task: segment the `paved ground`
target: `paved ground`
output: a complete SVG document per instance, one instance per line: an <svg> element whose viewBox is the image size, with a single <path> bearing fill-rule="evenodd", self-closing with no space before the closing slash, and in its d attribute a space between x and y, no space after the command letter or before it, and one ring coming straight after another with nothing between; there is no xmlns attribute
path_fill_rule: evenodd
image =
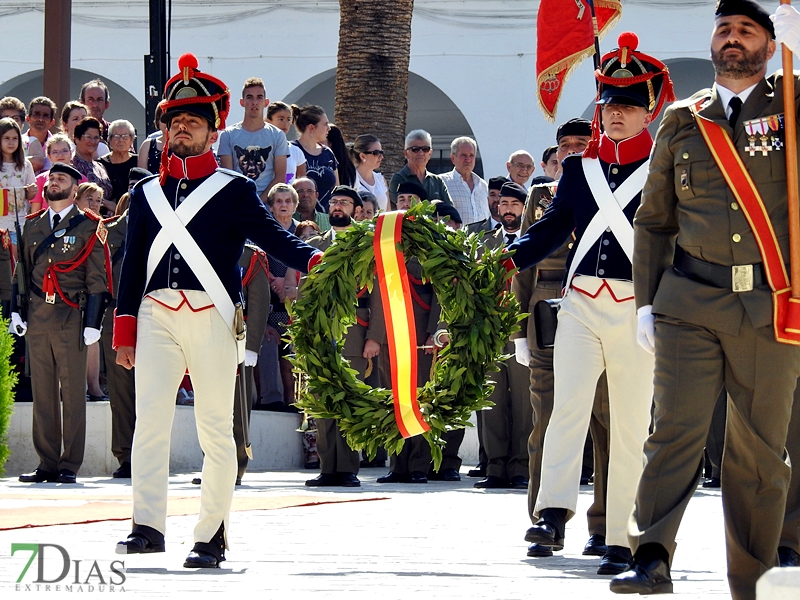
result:
<svg viewBox="0 0 800 600"><path fill-rule="evenodd" d="M79 581L85 581L94 560L106 584L102 596L109 594L109 581L119 582L123 576L110 572L111 561L123 559L125 571L124 591L146 599L193 592L244 593L260 592L260 598L273 599L337 598L394 600L411 598L552 599L620 598L608 592L608 576L595 575L598 558L580 556L587 537L585 520L576 517L568 525L565 550L551 559L527 559L523 536L528 525L525 492L475 490L466 475L460 483L432 482L426 485L379 485L373 482L384 469L366 469L360 474L364 486L354 494L387 500L232 513L229 557L219 571L183 570L182 563L192 545L193 516L168 518L167 553L124 557L114 554L114 545L130 531L130 523L121 521L0 531L0 598L52 597L78 593L99 596L99 577L94 573L88 585L75 585L75 560L81 560ZM676 595L688 599L727 597L721 505L719 491L698 490L682 523L673 568ZM38 561L34 561L17 589L16 581L31 552L10 553L12 543L57 543L67 551L72 565L59 590L34 592ZM314 495L322 499L352 497L353 490L314 492L302 485L309 472L249 473L236 495ZM129 485L107 478L80 479L81 497L71 493L71 502L129 492ZM61 486L55 484L25 485L9 478L0 480L0 508L19 505L19 501L3 500L3 494L52 494ZM171 477L170 495L182 496L200 493L188 474ZM54 548L46 549L45 579L55 579L63 560ZM582 488L578 512L583 515L591 502L591 486ZM72 592L65 592L64 584L72 584Z"/></svg>

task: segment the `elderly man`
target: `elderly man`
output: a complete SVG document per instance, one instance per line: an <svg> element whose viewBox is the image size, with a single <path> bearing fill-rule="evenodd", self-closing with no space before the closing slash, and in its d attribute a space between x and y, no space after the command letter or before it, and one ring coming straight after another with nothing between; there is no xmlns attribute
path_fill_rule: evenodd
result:
<svg viewBox="0 0 800 600"><path fill-rule="evenodd" d="M508 180L513 181L527 190L529 186L528 183L535 169L535 162L533 156L525 150L519 150L511 154L506 165L508 173Z"/></svg>
<svg viewBox="0 0 800 600"><path fill-rule="evenodd" d="M298 222L308 220L315 222L323 233L331 229L328 213L317 210L319 197L316 184L312 179L304 177L294 179L291 184L297 193L298 197L298 208L293 216Z"/></svg>
<svg viewBox="0 0 800 600"><path fill-rule="evenodd" d="M28 114L25 119L30 127L24 136L22 141L26 148L26 153L37 175L49 169L52 164L44 151L47 141L52 135L49 130L55 122L55 113L57 108L54 102L45 96L41 96L33 99L30 103Z"/></svg>
<svg viewBox="0 0 800 600"><path fill-rule="evenodd" d="M477 144L471 137L459 137L452 141L450 159L454 166L453 170L440 176L446 185L453 204L461 216L464 226L468 227L472 224L487 220L490 216L487 200L488 196L488 184L473 171L476 162Z"/></svg>
<svg viewBox="0 0 800 600"><path fill-rule="evenodd" d="M785 172L782 71L767 77L767 63L776 51L775 35L796 53L800 53L800 15L790 7L780 7L774 22L755 0L722 0L717 4L710 46L715 75L714 85L670 106L661 122L641 205L636 214L633 252L635 299L638 308L640 344L655 355L654 429L644 445L646 464L640 481L629 531L630 542L635 551L633 566L610 583L615 593L663 593L672 591L670 565L676 549L675 538L684 512L703 469L703 450L717 397L724 384L729 396L721 481L727 548L728 580L733 600L755 600L757 579L776 564L791 471L784 456L795 388L800 370L800 347L778 341L788 336L776 318L779 299L773 297L772 283L781 278L789 255L786 176ZM757 143L754 125L775 121L780 125L759 143L764 152L747 151ZM765 220L748 220L764 211Z"/></svg>
<svg viewBox="0 0 800 600"><path fill-rule="evenodd" d="M424 188L428 201L441 200L448 204L452 203L447 187L441 177L427 171L427 165L432 155L432 140L430 134L423 130L414 130L405 137L404 155L407 161L406 165L392 177L389 187L389 194L392 207L397 205L398 187L403 183L412 182Z"/></svg>

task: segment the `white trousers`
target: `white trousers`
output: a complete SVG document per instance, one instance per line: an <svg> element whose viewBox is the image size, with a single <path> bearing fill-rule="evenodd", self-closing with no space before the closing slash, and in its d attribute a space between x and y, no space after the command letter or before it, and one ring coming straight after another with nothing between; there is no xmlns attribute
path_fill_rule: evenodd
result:
<svg viewBox="0 0 800 600"><path fill-rule="evenodd" d="M636 341L637 319L633 300L618 302L603 288L595 299L571 288L563 300L559 312L554 351L554 406L552 416L544 438L541 483L535 509L537 516L544 508L566 508L570 519L576 510L584 445L590 419L597 381L604 369L607 373L610 415L609 467L607 489L606 537L608 544L628 547L627 524L633 509L638 484L644 465L643 445L648 433L653 392L654 357L642 349ZM624 287L630 285L630 292L616 297L633 296L632 283L614 282L615 291L626 291Z"/></svg>
<svg viewBox="0 0 800 600"><path fill-rule="evenodd" d="M233 436L233 405L236 370L236 346L230 329L214 307L196 312L185 304L176 312L147 297L142 301L137 321L137 342L135 358L136 408L137 419L132 448L133 519L135 524L149 526L165 534L171 433L178 387L188 368L195 394L194 411L199 442L204 454L199 521L194 530L194 542L209 542L224 521L227 538L229 516L237 471L236 448ZM205 292L183 291L192 306L208 306L211 302ZM159 290L155 295L174 307L180 304L178 292Z"/></svg>

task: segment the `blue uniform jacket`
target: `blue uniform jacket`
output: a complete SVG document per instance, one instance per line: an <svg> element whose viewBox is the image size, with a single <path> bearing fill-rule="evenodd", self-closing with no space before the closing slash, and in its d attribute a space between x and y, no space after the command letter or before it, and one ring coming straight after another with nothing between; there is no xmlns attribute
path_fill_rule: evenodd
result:
<svg viewBox="0 0 800 600"><path fill-rule="evenodd" d="M241 302L241 275L238 264L246 240L250 240L285 264L303 273L307 272L310 261L316 250L282 228L270 214L257 195L254 182L243 176L229 171L234 177L226 186L206 203L189 223L187 229L211 263L234 303ZM161 227L149 206L141 186L147 179L139 183L131 192L128 228L125 253L120 279L116 316L136 316L143 298L149 293L159 289L204 290L200 283L173 245L164 256L146 287L146 266L150 248ZM208 177L191 179L169 176L162 188L173 209Z"/></svg>

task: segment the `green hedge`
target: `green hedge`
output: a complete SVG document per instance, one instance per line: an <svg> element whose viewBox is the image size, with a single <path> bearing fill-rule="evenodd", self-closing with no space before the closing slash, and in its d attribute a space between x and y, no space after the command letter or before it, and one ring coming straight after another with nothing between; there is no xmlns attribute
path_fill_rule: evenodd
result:
<svg viewBox="0 0 800 600"><path fill-rule="evenodd" d="M8 446L7 434L13 410L15 393L14 389L17 382L17 374L10 363L13 346L12 334L8 332L8 320L0 320L0 476L4 475L4 465L10 454Z"/></svg>

